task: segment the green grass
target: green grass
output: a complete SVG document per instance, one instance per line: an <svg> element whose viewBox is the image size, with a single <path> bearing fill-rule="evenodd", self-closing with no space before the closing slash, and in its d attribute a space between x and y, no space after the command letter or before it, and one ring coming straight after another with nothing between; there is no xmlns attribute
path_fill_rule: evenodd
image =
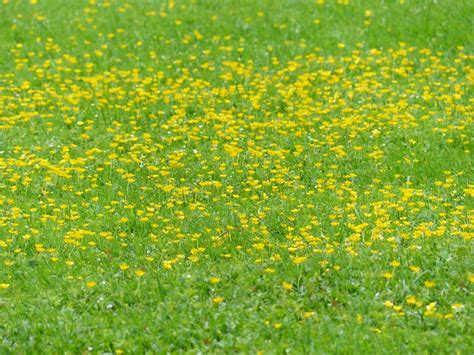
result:
<svg viewBox="0 0 474 355"><path fill-rule="evenodd" d="M465 0L348 1L203 1L75 1L41 0L37 1L2 1L0 11L0 353L163 353L167 352L254 353L473 353L472 293L474 278L472 247L474 206L473 163L473 2Z"/></svg>

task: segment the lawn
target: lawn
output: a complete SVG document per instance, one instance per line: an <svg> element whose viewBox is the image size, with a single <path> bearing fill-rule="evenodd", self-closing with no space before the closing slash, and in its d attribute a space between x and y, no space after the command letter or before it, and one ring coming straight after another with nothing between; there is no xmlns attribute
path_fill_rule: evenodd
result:
<svg viewBox="0 0 474 355"><path fill-rule="evenodd" d="M474 2L466 0L171 0L0 0L0 353L255 353L259 354L302 353L473 353L474 213L473 97Z"/></svg>

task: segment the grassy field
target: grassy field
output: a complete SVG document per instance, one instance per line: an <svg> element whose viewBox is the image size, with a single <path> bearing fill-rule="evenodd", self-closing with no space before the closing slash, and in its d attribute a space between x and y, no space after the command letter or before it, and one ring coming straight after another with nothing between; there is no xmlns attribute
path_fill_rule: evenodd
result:
<svg viewBox="0 0 474 355"><path fill-rule="evenodd" d="M474 2L466 0L232 0L127 0L0 0L0 353L261 353L474 353L472 322L474 270L472 243L474 211L473 86Z"/></svg>

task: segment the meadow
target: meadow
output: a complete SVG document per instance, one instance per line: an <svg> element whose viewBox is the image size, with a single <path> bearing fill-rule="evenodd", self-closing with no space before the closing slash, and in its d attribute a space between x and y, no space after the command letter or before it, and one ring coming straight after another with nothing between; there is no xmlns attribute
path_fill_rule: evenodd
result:
<svg viewBox="0 0 474 355"><path fill-rule="evenodd" d="M466 0L155 0L0 0L0 353L116 353L296 353L474 353L472 322L474 267L472 248L474 210L473 83L474 2Z"/></svg>

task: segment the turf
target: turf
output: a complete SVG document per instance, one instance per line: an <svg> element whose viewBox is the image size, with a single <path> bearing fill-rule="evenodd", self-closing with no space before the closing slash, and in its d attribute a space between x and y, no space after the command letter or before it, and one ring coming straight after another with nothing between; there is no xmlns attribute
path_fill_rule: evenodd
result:
<svg viewBox="0 0 474 355"><path fill-rule="evenodd" d="M2 0L0 14L0 353L394 353L470 353L474 351L472 324L474 187L473 180L473 1L461 0L333 0L110 1Z"/></svg>

